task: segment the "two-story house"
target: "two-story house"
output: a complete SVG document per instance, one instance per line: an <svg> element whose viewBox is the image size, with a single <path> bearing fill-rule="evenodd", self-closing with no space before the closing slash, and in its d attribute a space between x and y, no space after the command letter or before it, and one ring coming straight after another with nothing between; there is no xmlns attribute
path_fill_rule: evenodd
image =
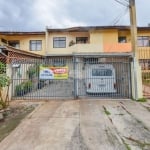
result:
<svg viewBox="0 0 150 150"><path fill-rule="evenodd" d="M27 51L38 54L45 55L69 55L74 53L78 53L111 52L131 52L131 44L130 27L128 26L94 26L92 27L77 27L62 29L48 29L47 28L45 32L0 32L0 45L8 45L14 47L18 49ZM139 58L141 59L148 54L148 50L150 46L150 27L138 27L138 49L143 51L145 51L140 53Z"/></svg>
<svg viewBox="0 0 150 150"><path fill-rule="evenodd" d="M61 83L65 87L62 92L53 94L57 97L58 96L62 97L64 92L69 96L73 95L80 96L87 95L86 90L92 87L91 82L86 85L86 81L88 77L88 73L86 68L90 68L92 64L108 64L113 66L116 74L113 86L116 92L107 97L124 97L131 98L132 93L134 89L131 90L133 78L130 69L131 58L130 57L132 54L131 43L130 26L91 26L89 27L75 27L63 29L53 29L47 28L46 31L38 32L0 32L0 46L7 46L21 51L25 51L29 53L39 54L43 56L43 62L50 66L57 67L61 67L65 66L67 68L60 68L63 69L69 70L67 76L64 77L68 79L62 82L54 81L59 85L47 90L60 91ZM142 66L142 69L148 70L150 67L150 27L138 27L138 35L137 39L138 47L138 58ZM64 63L64 59L59 62L56 58L64 57L68 61ZM52 92L46 92L48 97L53 96L49 94ZM77 59L72 61L73 56L77 56ZM24 66L24 61L21 65ZM74 70L77 70L75 75ZM44 59L48 57L48 60ZM34 64L28 64L29 66ZM29 67L23 67L27 69ZM37 95L41 95L38 92ZM108 83L111 84L110 80ZM105 93L102 94L105 96ZM75 65L72 64L75 63Z"/></svg>

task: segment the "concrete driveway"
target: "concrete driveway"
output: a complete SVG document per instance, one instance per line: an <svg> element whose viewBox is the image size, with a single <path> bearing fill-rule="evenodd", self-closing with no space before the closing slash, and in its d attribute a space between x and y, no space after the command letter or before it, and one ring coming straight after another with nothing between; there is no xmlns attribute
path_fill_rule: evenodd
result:
<svg viewBox="0 0 150 150"><path fill-rule="evenodd" d="M122 101L114 100L110 101L94 100L80 100L58 101L52 101L46 102L39 106L35 111L22 121L22 123L7 137L0 143L0 149L3 150L131 150L150 150L150 103L139 103L131 101L126 100Z"/></svg>

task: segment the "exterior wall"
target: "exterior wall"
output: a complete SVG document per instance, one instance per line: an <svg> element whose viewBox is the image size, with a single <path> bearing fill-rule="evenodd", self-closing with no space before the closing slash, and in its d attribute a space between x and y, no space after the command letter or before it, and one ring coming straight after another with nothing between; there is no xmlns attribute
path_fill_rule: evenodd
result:
<svg viewBox="0 0 150 150"><path fill-rule="evenodd" d="M132 52L131 45L131 43L121 43L109 44L110 43L104 45L104 52L120 52L118 53L123 52Z"/></svg>
<svg viewBox="0 0 150 150"><path fill-rule="evenodd" d="M106 30L108 31L104 31L103 34L104 52L131 52L132 50L131 51L131 46L129 32L127 31L128 32L122 31L123 32L118 32L118 30ZM118 38L119 36L123 36L127 37L127 43L118 43Z"/></svg>
<svg viewBox="0 0 150 150"><path fill-rule="evenodd" d="M118 37L124 37L125 36L127 40L127 43L131 43L130 31L126 31L128 30L125 31L125 30L122 31L118 31Z"/></svg>
<svg viewBox="0 0 150 150"><path fill-rule="evenodd" d="M0 35L0 42L0 46L4 46L8 44L6 44L1 41L1 39L6 39L8 38L4 35Z"/></svg>
<svg viewBox="0 0 150 150"><path fill-rule="evenodd" d="M118 31L116 30L105 30L107 31L103 31L103 43L105 44L109 44L107 43L111 44L118 43Z"/></svg>
<svg viewBox="0 0 150 150"><path fill-rule="evenodd" d="M150 47L138 47L138 59L150 59ZM138 36L150 36L150 31L140 31L139 33L138 31Z"/></svg>
<svg viewBox="0 0 150 150"><path fill-rule="evenodd" d="M61 54L59 55L68 54L76 53L89 52L101 52L102 50L102 44L99 43L101 42L95 43L97 44L91 42L91 37L88 32L75 32L67 33L69 32L65 32L61 33L49 33L47 43L47 52L45 53L50 54ZM53 48L53 38L56 37L66 37L66 48ZM72 41L76 42L76 37L88 37L89 39L88 43L84 44L86 43L80 44L74 44L73 46L69 46L70 41Z"/></svg>
<svg viewBox="0 0 150 150"><path fill-rule="evenodd" d="M46 32L46 35L16 35L0 35L0 39L1 38L8 40L19 40L20 42L20 49L23 50L34 53L44 55L62 55L76 53L81 53L102 52L130 52L132 51L131 47L131 43L130 30L116 29L103 29L99 30L97 29L93 29L95 30L91 30L83 32L55 32ZM66 37L66 48L53 48L53 37ZM150 57L150 47L138 47L138 53L139 59L149 59ZM42 40L42 50L40 51L30 51L29 48L29 41L32 40ZM72 41L76 42L76 37L88 37L89 39L88 43L84 44L76 44L72 46L69 46L69 42ZM142 30L138 31L138 36L150 36L150 31L148 30ZM127 39L127 43L118 43L118 37L120 36L125 36ZM7 44L1 42L1 39L0 41L0 45L5 45Z"/></svg>
<svg viewBox="0 0 150 150"><path fill-rule="evenodd" d="M100 31L94 31L90 32L90 43L93 44L98 44L103 45L103 36L102 31L98 30Z"/></svg>
<svg viewBox="0 0 150 150"><path fill-rule="evenodd" d="M34 53L42 55L45 55L45 35L23 35L17 36L13 35L15 36L3 36L7 41L12 40L16 40L20 41L20 47L19 49ZM30 51L30 40L42 40L42 50L38 51Z"/></svg>

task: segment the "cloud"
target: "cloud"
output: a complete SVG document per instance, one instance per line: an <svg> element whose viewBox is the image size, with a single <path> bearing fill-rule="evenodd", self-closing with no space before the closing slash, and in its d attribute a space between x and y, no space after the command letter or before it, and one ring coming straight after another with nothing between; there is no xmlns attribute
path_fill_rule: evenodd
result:
<svg viewBox="0 0 150 150"><path fill-rule="evenodd" d="M114 0L104 0L106 1L97 0L43 0L0 0L0 30L38 30L44 30L46 26L54 28L59 28L75 26L83 26L106 25L114 25L115 20L119 20L118 25L125 25L129 24L129 11L125 13L125 7L121 5ZM136 0L137 14L137 19L138 25L142 26L146 26L150 21L150 15L149 17L150 11L149 7L150 5L150 1Z"/></svg>
<svg viewBox="0 0 150 150"><path fill-rule="evenodd" d="M35 22L44 26L49 26L55 28L65 27L69 26L84 25L85 25L85 23L81 21L75 21L73 18L72 20L72 16L68 14L68 12L66 8L66 6L68 3L68 1L66 0L55 0L55 3L48 0L45 0L43 4L43 0L37 0L33 7L33 10L34 16L38 16L39 17L35 17Z"/></svg>

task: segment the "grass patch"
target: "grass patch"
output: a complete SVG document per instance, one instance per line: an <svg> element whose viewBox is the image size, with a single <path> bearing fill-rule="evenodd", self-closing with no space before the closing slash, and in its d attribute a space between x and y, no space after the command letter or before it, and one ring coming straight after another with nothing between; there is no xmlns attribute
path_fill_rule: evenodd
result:
<svg viewBox="0 0 150 150"><path fill-rule="evenodd" d="M117 114L115 115L123 116L125 114L119 113L121 114Z"/></svg>
<svg viewBox="0 0 150 150"><path fill-rule="evenodd" d="M6 118L4 121L0 122L0 142L7 136L11 133L10 132L14 130L18 125L21 121L23 119L30 113L34 110L34 107L31 107L30 109L22 111L23 112L16 114L18 115L12 116L14 117L7 118L7 115Z"/></svg>
<svg viewBox="0 0 150 150"><path fill-rule="evenodd" d="M128 145L130 144L125 143L124 144L127 149L127 150L131 150L130 146Z"/></svg>
<svg viewBox="0 0 150 150"><path fill-rule="evenodd" d="M144 143L138 140L134 139L130 137L128 138L129 137L124 137L127 139L131 141L136 143L142 150L147 146L149 147L150 145L150 143L145 143L144 141Z"/></svg>
<svg viewBox="0 0 150 150"><path fill-rule="evenodd" d="M107 110L105 106L103 106L104 111L106 115L111 115L111 113Z"/></svg>
<svg viewBox="0 0 150 150"><path fill-rule="evenodd" d="M138 102L147 102L147 99L145 98L141 98L136 101Z"/></svg>
<svg viewBox="0 0 150 150"><path fill-rule="evenodd" d="M131 150L130 145L129 147L129 143L128 145L122 137L121 139L127 150Z"/></svg>

